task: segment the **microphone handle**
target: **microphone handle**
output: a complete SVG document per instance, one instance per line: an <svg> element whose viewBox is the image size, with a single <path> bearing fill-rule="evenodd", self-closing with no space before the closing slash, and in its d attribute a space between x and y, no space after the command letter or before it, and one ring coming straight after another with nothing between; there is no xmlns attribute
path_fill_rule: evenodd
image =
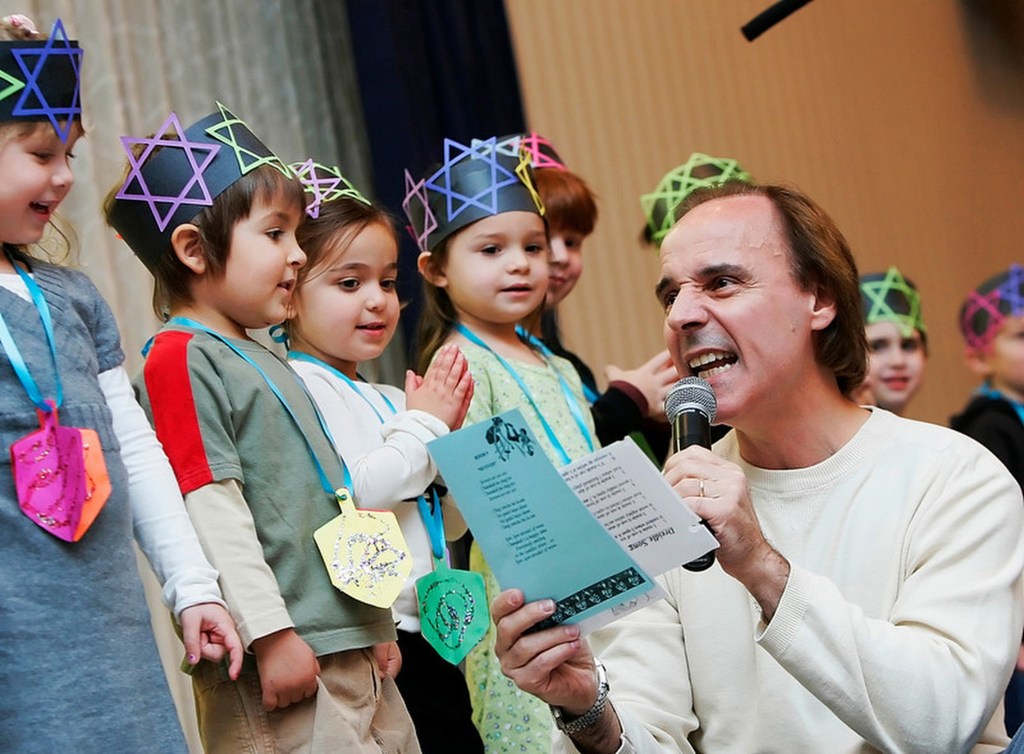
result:
<svg viewBox="0 0 1024 754"><path fill-rule="evenodd" d="M710 424L706 415L698 411L683 411L672 421L672 450L674 454L684 448L696 445L707 448L711 448ZM706 570L715 563L715 552L713 550L687 563L682 567L692 572L698 572ZM702 524L711 531L706 521L702 520Z"/></svg>
<svg viewBox="0 0 1024 754"><path fill-rule="evenodd" d="M678 452L684 448L696 445L710 449L711 445L710 425L706 415L698 411L682 411L672 423L672 453Z"/></svg>

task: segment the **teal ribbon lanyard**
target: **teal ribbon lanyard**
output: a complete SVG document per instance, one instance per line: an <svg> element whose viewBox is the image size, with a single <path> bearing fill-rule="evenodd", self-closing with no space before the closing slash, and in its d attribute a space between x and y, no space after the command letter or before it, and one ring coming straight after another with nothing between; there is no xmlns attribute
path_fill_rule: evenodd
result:
<svg viewBox="0 0 1024 754"><path fill-rule="evenodd" d="M521 326L517 326L516 331L520 338L525 341L543 354L548 360L552 359L555 355L551 349L539 338L534 335ZM585 398L589 405L593 405L600 397L599 393L581 378L581 385Z"/></svg>
<svg viewBox="0 0 1024 754"><path fill-rule="evenodd" d="M0 341L21 384L36 407L45 414L55 411L62 405L63 393L58 366L51 313L42 291L34 279L17 265L10 253L5 250L6 256L28 289L33 303L40 317L47 342L54 373L56 400L48 400L44 398L40 389L14 340L11 332L1 312L0 314Z"/></svg>
<svg viewBox="0 0 1024 754"><path fill-rule="evenodd" d="M227 338L199 322L183 317L173 317L168 320L168 324L187 327L207 333L221 342L256 370L270 389L278 399L299 430L314 462L323 489L333 498L335 497L335 488L330 482L317 455L298 418L280 390L261 367ZM314 401L309 397L310 402L322 430L334 449L342 466L344 487L352 492L352 479L349 470L337 448L323 418ZM306 392L301 380L296 379L301 388Z"/></svg>
<svg viewBox="0 0 1024 754"><path fill-rule="evenodd" d="M435 562L446 562L447 550L444 538L443 516L440 501L436 491L432 485L429 491L432 498L428 503L425 492L416 498L419 512L428 533ZM337 369L318 358L304 352L288 350L287 355L289 359L311 363L319 366L340 379L352 389L371 409L383 425L385 418L373 403L360 388L355 381ZM384 401L392 416L398 411L393 403L381 392L368 383L362 382ZM350 489L353 495L356 493Z"/></svg>
<svg viewBox="0 0 1024 754"><path fill-rule="evenodd" d="M1024 425L1024 405L1021 404L1009 398L999 391L984 383L976 392L980 395L989 398L1003 400L1007 402L1013 407L1017 414L1020 420Z"/></svg>
<svg viewBox="0 0 1024 754"><path fill-rule="evenodd" d="M564 465L569 463L571 459L549 424L522 378L511 364L462 323L456 324L456 330L474 344L492 353L501 365L517 384L536 414L549 441ZM541 354L546 364L555 374L559 382L564 398L582 436L591 451L595 448L593 439L583 417L581 406L558 369L542 350ZM521 328L517 328L517 334L520 334Z"/></svg>

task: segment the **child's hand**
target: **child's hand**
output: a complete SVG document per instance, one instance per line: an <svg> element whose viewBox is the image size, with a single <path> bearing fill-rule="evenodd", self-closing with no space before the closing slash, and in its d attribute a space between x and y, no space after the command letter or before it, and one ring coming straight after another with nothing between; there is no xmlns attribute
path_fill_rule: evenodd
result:
<svg viewBox="0 0 1024 754"><path fill-rule="evenodd" d="M422 378L407 370L405 385L406 408L422 410L432 414L444 422L453 430L461 426L469 407L473 392L473 380L465 358L456 344L447 344L442 347Z"/></svg>
<svg viewBox="0 0 1024 754"><path fill-rule="evenodd" d="M252 648L256 657L262 688L264 710L284 709L292 704L316 694L320 666L312 650L293 629L285 629L252 641Z"/></svg>
<svg viewBox="0 0 1024 754"><path fill-rule="evenodd" d="M225 608L217 603L201 603L184 609L179 617L188 664L194 665L198 663L200 658L216 663L221 661L227 654L230 658L228 674L232 680L237 680L243 662L243 646L233 621Z"/></svg>
<svg viewBox="0 0 1024 754"><path fill-rule="evenodd" d="M397 642L389 642L374 645L373 650L374 657L381 677L385 677L396 678L401 669L402 663L402 657Z"/></svg>
<svg viewBox="0 0 1024 754"><path fill-rule="evenodd" d="M648 417L664 420L664 401L669 389L680 378L666 350L660 352L642 365L632 370L624 370L616 366L608 365L605 370L608 381L621 381L631 384L643 394L648 404Z"/></svg>

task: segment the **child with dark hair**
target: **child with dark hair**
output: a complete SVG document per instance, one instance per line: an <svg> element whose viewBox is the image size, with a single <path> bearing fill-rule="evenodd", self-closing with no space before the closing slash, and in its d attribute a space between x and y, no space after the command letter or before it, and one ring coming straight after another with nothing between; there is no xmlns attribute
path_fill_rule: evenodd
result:
<svg viewBox="0 0 1024 754"><path fill-rule="evenodd" d="M968 295L960 310L960 327L965 343L965 355L968 366L982 381L962 412L952 417L950 426L980 442L1001 460L1020 485L1024 486L1024 268L1013 263L1009 268L986 280ZM1024 722L1024 641L1004 699L1006 730L1012 735Z"/></svg>
<svg viewBox="0 0 1024 754"><path fill-rule="evenodd" d="M154 338L136 388L171 461L188 510L208 556L220 572L227 603L250 653L237 683L227 682L216 666L200 666L193 677L200 731L207 752L274 751L419 752L412 723L392 679L382 672L372 648L396 640L391 610L336 587L334 577L347 555L358 558L350 577L373 580L382 574L339 534L334 559L322 556L313 535L344 512L349 475L314 404L292 368L247 333L285 321L291 307L298 271L307 260L295 237L305 206L303 187L288 168L232 113L220 104L216 111L184 130L173 112L154 138L122 139L130 153L126 179L107 197L106 217L157 280L157 307L167 322ZM380 549L399 550L395 543L381 536Z"/></svg>

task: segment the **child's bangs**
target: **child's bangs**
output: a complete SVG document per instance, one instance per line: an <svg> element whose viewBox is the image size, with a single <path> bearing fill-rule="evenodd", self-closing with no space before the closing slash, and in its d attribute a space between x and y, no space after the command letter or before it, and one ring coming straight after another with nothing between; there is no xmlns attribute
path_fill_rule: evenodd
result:
<svg viewBox="0 0 1024 754"><path fill-rule="evenodd" d="M249 184L248 192L251 199L250 206L257 201L270 205L283 204L301 213L305 211L306 197L301 183L293 177L287 177L278 169L272 166L264 165L243 178L240 182L244 181Z"/></svg>

